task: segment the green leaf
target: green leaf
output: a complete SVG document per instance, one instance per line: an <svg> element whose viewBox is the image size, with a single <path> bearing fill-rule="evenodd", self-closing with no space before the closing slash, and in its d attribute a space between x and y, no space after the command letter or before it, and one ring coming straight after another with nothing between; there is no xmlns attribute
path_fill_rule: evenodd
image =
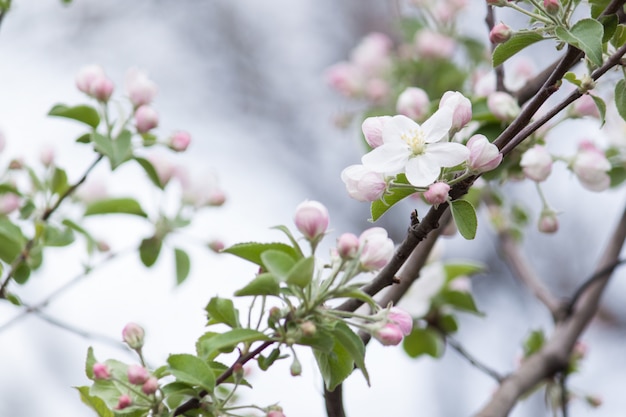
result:
<svg viewBox="0 0 626 417"><path fill-rule="evenodd" d="M572 72L567 72L563 77L565 80L573 84L578 87L580 87L582 83L582 81L578 79L576 74Z"/></svg>
<svg viewBox="0 0 626 417"><path fill-rule="evenodd" d="M90 395L90 387L86 386L80 387L73 387L78 391L80 395L81 401L86 405L95 411L99 417L113 417L116 415L108 407L104 401L100 397Z"/></svg>
<svg viewBox="0 0 626 417"><path fill-rule="evenodd" d="M211 360L220 353L232 352L239 343L251 343L257 341L267 341L268 337L263 333L252 329L242 328L238 328L219 334L221 333L208 332L199 338L196 344L196 349L199 357Z"/></svg>
<svg viewBox="0 0 626 417"><path fill-rule="evenodd" d="M174 251L175 253L175 257L176 277L177 285L180 285L187 278L190 271L190 259L188 254L183 250L176 247Z"/></svg>
<svg viewBox="0 0 626 417"><path fill-rule="evenodd" d="M298 286L298 287L303 288L307 286L312 280L314 272L315 261L315 257L308 257L299 260L295 265L289 272L286 278L286 283Z"/></svg>
<svg viewBox="0 0 626 417"><path fill-rule="evenodd" d="M454 221L461 235L466 239L471 240L475 238L477 227L477 216L474 207L467 200L455 200L450 203L450 207Z"/></svg>
<svg viewBox="0 0 626 417"><path fill-rule="evenodd" d="M354 362L351 355L341 343L335 343L332 351L328 353L316 350L313 351L316 360L326 386L329 391L332 391L348 377L352 372L354 368Z"/></svg>
<svg viewBox="0 0 626 417"><path fill-rule="evenodd" d="M279 358L280 354L280 349L278 348L274 348L267 357L260 355L257 358L257 362L261 370L265 371Z"/></svg>
<svg viewBox="0 0 626 417"><path fill-rule="evenodd" d="M87 249L89 253L92 253L95 248L96 248L97 244L96 240L93 237L88 231L74 222L68 219L64 219L62 223L64 225L78 233L84 236L87 241Z"/></svg>
<svg viewBox="0 0 626 417"><path fill-rule="evenodd" d="M136 200L131 198L113 198L111 199L106 199L95 201L87 205L84 215L87 216L93 215L114 214L127 214L136 215L142 217L147 217L147 215Z"/></svg>
<svg viewBox="0 0 626 417"><path fill-rule="evenodd" d="M614 14L610 14L612 15L604 16L599 20L603 26L604 34L603 33L602 43L605 44L611 40L617 28L618 24L618 17Z"/></svg>
<svg viewBox="0 0 626 417"><path fill-rule="evenodd" d="M16 295L11 293L7 293L6 296L7 301L16 306L22 306L22 302L20 298Z"/></svg>
<svg viewBox="0 0 626 417"><path fill-rule="evenodd" d="M591 6L591 17L595 19L599 17L602 12L606 9L610 2L610 0L590 0L589 2Z"/></svg>
<svg viewBox="0 0 626 417"><path fill-rule="evenodd" d="M91 346L88 348L85 366L85 370L86 376L91 380L95 379L94 378L93 371L93 365L98 362L97 361L95 357L93 352L93 348Z"/></svg>
<svg viewBox="0 0 626 417"><path fill-rule="evenodd" d="M239 311L234 308L233 300L217 297L213 297L206 306L206 310L208 317L208 325L220 323L226 324L232 328L236 328L241 327L239 320Z"/></svg>
<svg viewBox="0 0 626 417"><path fill-rule="evenodd" d="M513 56L525 48L537 42L544 40L543 36L535 32L525 32L521 31L513 34L509 40L497 46L494 50L492 58L492 64L494 68L500 65Z"/></svg>
<svg viewBox="0 0 626 417"><path fill-rule="evenodd" d="M416 189L406 188L400 188L391 186L386 194L382 198L371 203L370 212L371 210L371 217L370 221L373 222L377 221L383 214L400 201L416 192ZM404 184L409 184L409 183L404 174L399 174L394 181L395 183Z"/></svg>
<svg viewBox="0 0 626 417"><path fill-rule="evenodd" d="M49 224L45 224L44 229L43 242L45 246L61 247L69 245L74 242L74 235L72 229L68 227L61 229Z"/></svg>
<svg viewBox="0 0 626 417"><path fill-rule="evenodd" d="M159 256L162 245L162 239L155 236L149 238L143 239L140 245L139 250L140 258L143 264L147 267L151 267L155 263Z"/></svg>
<svg viewBox="0 0 626 417"><path fill-rule="evenodd" d="M606 118L606 104L603 99L597 96L593 95L590 94L590 95L594 102L599 112L600 116L600 122L601 120L600 128L605 124Z"/></svg>
<svg viewBox="0 0 626 417"><path fill-rule="evenodd" d="M366 369L364 357L365 355L365 347L360 337L356 334L343 322L338 322L336 326L331 330L336 339L336 341L342 345L350 355L357 368L361 370L368 384L370 384L369 376Z"/></svg>
<svg viewBox="0 0 626 417"><path fill-rule="evenodd" d="M545 343L545 336L542 330L536 330L532 331L525 341L523 343L524 356L527 357L535 353L541 349Z"/></svg>
<svg viewBox="0 0 626 417"><path fill-rule="evenodd" d="M299 256L294 248L284 243L268 243L248 242L234 245L230 247L223 249L222 252L229 253L254 263L260 266L264 266L261 257L262 253L269 250L275 250L283 252L292 257L293 260L298 260Z"/></svg>
<svg viewBox="0 0 626 417"><path fill-rule="evenodd" d="M179 381L187 383L192 385L201 387L211 393L215 387L215 377L213 372L205 361L193 355L187 354L176 354L174 355L170 355L167 360L171 374Z"/></svg>
<svg viewBox="0 0 626 417"><path fill-rule="evenodd" d="M435 301L437 304L442 305L451 306L455 309L480 315L482 314L477 308L474 301L473 297L470 293L458 291L448 290L443 290L436 296Z"/></svg>
<svg viewBox="0 0 626 417"><path fill-rule="evenodd" d="M270 229L274 229L282 231L286 236L287 236L291 243L293 247L296 251L298 255L298 259L304 257L303 253L297 241L291 232L286 226L280 225L279 226L275 226Z"/></svg>
<svg viewBox="0 0 626 417"><path fill-rule="evenodd" d="M151 162L144 158L136 157L135 156L134 160L139 163L139 164L143 169L146 173L154 185L161 189L164 189L164 187L161 183L160 179L156 170Z"/></svg>
<svg viewBox="0 0 626 417"><path fill-rule="evenodd" d="M132 146L131 139L132 135L129 131L124 130L114 139L107 137L95 132L92 137L96 151L106 156L110 161L112 171L113 170L132 157Z"/></svg>
<svg viewBox="0 0 626 417"><path fill-rule="evenodd" d="M447 314L440 317L438 321L438 326L447 334L455 333L458 329L458 323L455 317L451 314Z"/></svg>
<svg viewBox="0 0 626 417"><path fill-rule="evenodd" d="M405 351L410 357L415 358L424 354L429 355L435 358L439 358L443 355L445 348L445 344L442 336L437 332L431 329L424 329L415 327L410 334L403 339L403 347Z"/></svg>
<svg viewBox="0 0 626 417"><path fill-rule="evenodd" d="M26 283L30 276L31 270L31 268L24 262L20 262L14 271L13 278L14 281L19 284L23 284Z"/></svg>
<svg viewBox="0 0 626 417"><path fill-rule="evenodd" d="M91 143L92 139L92 134L90 133L86 133L82 135L75 140L78 143L82 143L84 144Z"/></svg>
<svg viewBox="0 0 626 417"><path fill-rule="evenodd" d="M87 105L80 105L71 107L61 104L57 104L49 111L48 115L66 118L81 122L95 129L100 123L100 117L97 111L93 108Z"/></svg>
<svg viewBox="0 0 626 417"><path fill-rule="evenodd" d="M619 24L616 28L615 32L611 40L612 45L616 48L618 48L622 46L626 43L626 25L622 24Z"/></svg>
<svg viewBox="0 0 626 417"><path fill-rule="evenodd" d="M615 187L618 186L623 183L626 179L626 169L623 167L613 167L608 173L609 176L611 181L610 184L611 187Z"/></svg>
<svg viewBox="0 0 626 417"><path fill-rule="evenodd" d="M55 168L52 179L51 187L54 194L61 195L69 189L68 178L65 170L59 168Z"/></svg>
<svg viewBox="0 0 626 417"><path fill-rule="evenodd" d="M587 57L594 65L598 67L602 65L602 54L603 50L602 43L604 29L601 23L594 19L582 19L575 24L570 30L565 29L562 27L556 27L555 31L555 35L561 40L583 51Z"/></svg>
<svg viewBox="0 0 626 417"><path fill-rule="evenodd" d="M5 216L0 216L0 259L9 264L13 262L21 252L26 242L20 228L14 224Z"/></svg>
<svg viewBox="0 0 626 417"><path fill-rule="evenodd" d="M460 276L470 276L479 273L484 272L486 269L485 265L479 262L467 261L461 262L448 262L444 264L444 269L446 276L446 281L449 282Z"/></svg>
<svg viewBox="0 0 626 417"><path fill-rule="evenodd" d="M290 270L294 267L295 263L294 259L290 256L282 251L270 249L265 251L260 255L263 267L281 281L285 280Z"/></svg>
<svg viewBox="0 0 626 417"><path fill-rule="evenodd" d="M333 335L329 332L321 328L318 328L313 336L303 336L296 342L301 345L309 346L316 350L327 353L331 352L335 343L335 339Z"/></svg>
<svg viewBox="0 0 626 417"><path fill-rule="evenodd" d="M618 112L621 117L626 121L626 83L624 78L616 83L615 90L615 104Z"/></svg>
<svg viewBox="0 0 626 417"><path fill-rule="evenodd" d="M235 292L235 296L252 296L273 295L278 296L280 293L280 288L278 279L273 275L269 273L263 273L254 278L254 279L243 288Z"/></svg>

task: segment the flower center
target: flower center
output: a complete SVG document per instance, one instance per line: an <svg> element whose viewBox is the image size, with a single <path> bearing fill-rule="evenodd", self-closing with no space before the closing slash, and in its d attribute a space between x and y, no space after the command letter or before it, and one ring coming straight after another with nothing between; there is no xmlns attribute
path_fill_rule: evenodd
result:
<svg viewBox="0 0 626 417"><path fill-rule="evenodd" d="M404 132L400 135L402 140L404 140L410 148L414 157L424 153L426 145L424 134L422 130L418 128L415 128Z"/></svg>

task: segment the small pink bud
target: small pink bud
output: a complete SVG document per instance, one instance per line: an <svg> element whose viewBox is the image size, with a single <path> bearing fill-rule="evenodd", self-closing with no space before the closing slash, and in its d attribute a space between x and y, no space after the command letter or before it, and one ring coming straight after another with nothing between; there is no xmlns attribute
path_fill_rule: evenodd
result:
<svg viewBox="0 0 626 417"><path fill-rule="evenodd" d="M40 160L42 164L46 167L49 167L53 165L55 158L55 153L53 148L48 146L45 146L40 152Z"/></svg>
<svg viewBox="0 0 626 417"><path fill-rule="evenodd" d="M142 392L148 395L154 394L158 389L159 388L158 381L156 377L150 377L142 386Z"/></svg>
<svg viewBox="0 0 626 417"><path fill-rule="evenodd" d="M212 240L208 245L209 249L217 253L221 252L224 248L225 247L224 243L220 240Z"/></svg>
<svg viewBox="0 0 626 417"><path fill-rule="evenodd" d="M95 379L100 379L105 380L110 378L111 376L109 369L107 365L103 363L95 363L93 366L93 374Z"/></svg>
<svg viewBox="0 0 626 417"><path fill-rule="evenodd" d="M449 190L450 192L450 187L447 183L443 182L437 182L430 185L428 189L423 195L427 202L436 206L443 203L447 201L448 195Z"/></svg>
<svg viewBox="0 0 626 417"><path fill-rule="evenodd" d="M373 227L363 232L359 237L361 247L360 264L362 269L366 271L378 270L383 268L392 258L394 251L394 245L392 240L388 238L387 231L380 227Z"/></svg>
<svg viewBox="0 0 626 417"><path fill-rule="evenodd" d="M526 177L537 182L542 182L550 175L552 167L552 157L545 147L540 145L536 145L524 152L521 158L520 164Z"/></svg>
<svg viewBox="0 0 626 417"><path fill-rule="evenodd" d="M546 12L552 15L556 14L559 10L560 9L560 5L559 0L544 0L543 3Z"/></svg>
<svg viewBox="0 0 626 417"><path fill-rule="evenodd" d="M372 335L375 338L382 344L386 346L394 345L398 345L402 341L403 337L403 332L399 326L392 323L388 323L373 332Z"/></svg>
<svg viewBox="0 0 626 417"><path fill-rule="evenodd" d="M101 252L109 252L111 249L110 245L109 245L106 241L100 240L96 242L96 244L97 250Z"/></svg>
<svg viewBox="0 0 626 417"><path fill-rule="evenodd" d="M329 223L329 216L327 208L322 204L316 201L306 200L298 205L295 212L294 222L299 231L309 240L312 241L319 239L327 230Z"/></svg>
<svg viewBox="0 0 626 417"><path fill-rule="evenodd" d="M20 207L21 203L20 197L14 193L8 192L9 193L0 194L0 213L6 215L7 215L18 209Z"/></svg>
<svg viewBox="0 0 626 417"><path fill-rule="evenodd" d="M208 196L207 200L207 204L210 206L217 207L222 206L226 201L226 196L222 189L216 188L214 188L210 193Z"/></svg>
<svg viewBox="0 0 626 417"><path fill-rule="evenodd" d="M114 90L114 85L112 81L104 76L94 79L89 88L89 95L93 97L102 102L108 102Z"/></svg>
<svg viewBox="0 0 626 417"><path fill-rule="evenodd" d="M543 210L540 217L538 225L538 230L543 233L554 233L558 230L559 226L559 222L557 217L557 213L552 210Z"/></svg>
<svg viewBox="0 0 626 417"><path fill-rule="evenodd" d="M583 117L587 116L595 118L599 118L600 114L598 109L591 95L587 94L584 94L577 100L572 104L571 114L575 117Z"/></svg>
<svg viewBox="0 0 626 417"><path fill-rule="evenodd" d="M141 385L145 383L150 377L148 371L142 366L133 364L128 366L127 372L127 376L130 383L136 385Z"/></svg>
<svg viewBox="0 0 626 417"><path fill-rule="evenodd" d="M340 62L329 67L325 72L325 78L327 83L334 89L346 97L355 97L362 91L363 75L360 70L354 64L347 62Z"/></svg>
<svg viewBox="0 0 626 417"><path fill-rule="evenodd" d="M364 120L362 124L362 131L366 141L373 149L383 144L382 132L384 125L387 121L391 119L391 116L381 116L377 117L369 117Z"/></svg>
<svg viewBox="0 0 626 417"><path fill-rule="evenodd" d="M488 96L487 103L489 109L496 118L507 122L513 120L521 111L518 103L510 94L503 92L497 91L492 93Z"/></svg>
<svg viewBox="0 0 626 417"><path fill-rule="evenodd" d="M122 332L123 340L129 347L136 350L141 349L144 343L145 332L143 328L137 324L132 322L127 324L124 328Z"/></svg>
<svg viewBox="0 0 626 417"><path fill-rule="evenodd" d="M447 107L451 109L453 113L452 126L453 132L456 132L463 128L472 118L472 108L471 101L459 92L447 91L442 97L440 101L439 108Z"/></svg>
<svg viewBox="0 0 626 417"><path fill-rule="evenodd" d="M503 43L510 39L513 33L510 27L505 24L501 22L501 23L495 25L492 29L489 34L489 38L492 44L496 44Z"/></svg>
<svg viewBox="0 0 626 417"><path fill-rule="evenodd" d="M415 42L417 54L422 58L441 59L450 59L454 53L456 46L455 40L447 36L427 29L419 30L415 35Z"/></svg>
<svg viewBox="0 0 626 417"><path fill-rule="evenodd" d="M337 251L339 256L343 259L352 259L357 253L360 245L359 238L355 235L351 233L343 233L337 240Z"/></svg>
<svg viewBox="0 0 626 417"><path fill-rule="evenodd" d="M589 142L584 142L579 145L579 150L575 156L571 166L571 168L576 175L578 179L585 188L591 191L603 191L609 188L610 184L610 178L608 173L611 169L611 164L602 151Z"/></svg>
<svg viewBox="0 0 626 417"><path fill-rule="evenodd" d="M286 417L281 408L276 408L269 411L268 412L266 417Z"/></svg>
<svg viewBox="0 0 626 417"><path fill-rule="evenodd" d="M142 105L136 109L134 116L135 118L135 123L138 133L146 133L152 129L158 126L159 118L157 112L152 108L147 105Z"/></svg>
<svg viewBox="0 0 626 417"><path fill-rule="evenodd" d="M116 405L115 409L120 410L124 409L132 405L132 400L130 396L126 394L124 394L119 397L117 407Z"/></svg>
<svg viewBox="0 0 626 417"><path fill-rule="evenodd" d="M395 324L400 328L402 332L405 336L411 333L413 325L413 319L409 313L397 307L392 307L389 311L387 316L390 321Z"/></svg>
<svg viewBox="0 0 626 417"><path fill-rule="evenodd" d="M132 68L127 71L125 82L126 90L129 96L131 102L135 108L145 105L150 104L153 100L157 93L157 87L155 83L147 77L145 73L136 68Z"/></svg>
<svg viewBox="0 0 626 417"><path fill-rule="evenodd" d="M387 187L384 175L370 170L363 165L359 164L349 166L342 171L341 178L345 185L348 193L350 197L358 201L376 201L382 197Z"/></svg>
<svg viewBox="0 0 626 417"><path fill-rule="evenodd" d="M422 89L415 87L408 87L398 96L396 107L397 112L415 120L423 120L429 113L430 102L427 93Z"/></svg>
<svg viewBox="0 0 626 417"><path fill-rule="evenodd" d="M169 147L176 152L181 152L185 151L191 142L191 138L190 134L184 131L179 131L170 136Z"/></svg>
<svg viewBox="0 0 626 417"><path fill-rule="evenodd" d="M503 157L498 148L493 144L483 135L478 134L471 137L467 143L467 146L470 151L469 161L468 165L470 170L476 173L481 173L493 170L501 163Z"/></svg>
<svg viewBox="0 0 626 417"><path fill-rule="evenodd" d="M104 71L102 67L98 65L88 65L80 69L77 74L75 80L77 88L82 92L86 94L91 95L91 87L94 81L106 77Z"/></svg>
<svg viewBox="0 0 626 417"><path fill-rule="evenodd" d="M603 403L603 399L599 396L595 395L590 395L585 397L585 400L591 407L596 408L600 407Z"/></svg>

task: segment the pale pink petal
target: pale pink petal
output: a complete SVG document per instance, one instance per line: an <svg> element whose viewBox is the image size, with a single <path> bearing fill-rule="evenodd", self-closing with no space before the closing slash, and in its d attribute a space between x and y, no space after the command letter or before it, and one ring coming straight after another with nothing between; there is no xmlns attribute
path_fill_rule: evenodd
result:
<svg viewBox="0 0 626 417"><path fill-rule="evenodd" d="M420 129L420 125L411 119L403 115L396 115L386 122L382 131L383 143L391 143L404 142L401 136L407 132Z"/></svg>
<svg viewBox="0 0 626 417"><path fill-rule="evenodd" d="M446 137L452 126L453 116L453 109L444 106L436 111L431 117L422 124L422 129L425 136L425 141L428 143L432 143L437 142Z"/></svg>
<svg viewBox="0 0 626 417"><path fill-rule="evenodd" d="M408 181L413 185L419 187L426 187L433 183L439 176L441 169L441 165L439 165L435 159L426 157L427 154L423 154L410 159L406 165L406 176Z"/></svg>
<svg viewBox="0 0 626 417"><path fill-rule="evenodd" d="M442 167L452 167L460 164L468 159L470 153L467 147L459 143L443 142L441 143L435 143L429 144L426 152L424 156L428 159L432 159L434 163Z"/></svg>
<svg viewBox="0 0 626 417"><path fill-rule="evenodd" d="M405 142L400 142L398 143L385 143L366 154L362 158L362 163L369 169L376 172L393 174L401 172L407 161L411 153Z"/></svg>

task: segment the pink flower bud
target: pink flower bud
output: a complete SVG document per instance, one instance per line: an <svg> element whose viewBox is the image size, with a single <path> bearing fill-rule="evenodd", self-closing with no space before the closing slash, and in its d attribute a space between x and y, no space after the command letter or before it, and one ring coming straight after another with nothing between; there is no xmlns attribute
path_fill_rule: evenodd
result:
<svg viewBox="0 0 626 417"><path fill-rule="evenodd" d="M116 405L115 409L120 410L124 409L132 405L132 400L130 396L126 394L124 394L119 397L117 407Z"/></svg>
<svg viewBox="0 0 626 417"><path fill-rule="evenodd" d="M282 408L278 407L268 411L268 412L266 417L286 417L282 410Z"/></svg>
<svg viewBox="0 0 626 417"><path fill-rule="evenodd" d="M453 113L452 126L452 131L456 132L463 128L472 119L472 106L470 100L458 92L447 91L442 97L440 101L439 108L447 107L451 109Z"/></svg>
<svg viewBox="0 0 626 417"><path fill-rule="evenodd" d="M505 24L501 22L501 23L495 25L492 29L489 34L489 38L491 43L496 44L503 43L510 39L513 33L510 27Z"/></svg>
<svg viewBox="0 0 626 417"><path fill-rule="evenodd" d="M450 192L450 187L447 183L443 182L437 182L430 185L428 189L423 195L427 202L436 206L443 203L447 201L448 195L449 190Z"/></svg>
<svg viewBox="0 0 626 417"><path fill-rule="evenodd" d="M171 136L169 142L169 148L177 152L181 152L185 151L191 142L191 138L190 134L184 131L178 131Z"/></svg>
<svg viewBox="0 0 626 417"><path fill-rule="evenodd" d="M210 192L207 198L207 203L209 206L218 207L223 205L226 201L226 196L223 190L219 188L213 188Z"/></svg>
<svg viewBox="0 0 626 417"><path fill-rule="evenodd" d="M481 173L493 170L501 163L503 157L498 148L493 144L483 135L478 134L471 137L467 143L467 146L470 151L469 161L468 166L470 170L476 173Z"/></svg>
<svg viewBox="0 0 626 417"><path fill-rule="evenodd" d="M158 126L159 118L157 112L152 108L147 105L142 105L136 109L135 114L134 113L136 128L139 133L145 133Z"/></svg>
<svg viewBox="0 0 626 417"><path fill-rule="evenodd" d="M144 367L139 365L134 364L128 366L127 372L127 376L130 383L136 385L141 385L145 383L150 377L149 373Z"/></svg>
<svg viewBox="0 0 626 417"><path fill-rule="evenodd" d="M154 394L158 389L159 388L158 381L156 377L150 377L142 386L142 392L148 395Z"/></svg>
<svg viewBox="0 0 626 417"><path fill-rule="evenodd" d="M599 118L600 114L598 109L592 97L588 94L584 94L577 100L572 104L571 115L575 117L583 117L587 116L595 118Z"/></svg>
<svg viewBox="0 0 626 417"><path fill-rule="evenodd" d="M19 196L13 193L9 192L8 193L0 194L0 213L6 215L11 213L19 208L21 204L21 200Z"/></svg>
<svg viewBox="0 0 626 417"><path fill-rule="evenodd" d="M40 160L42 164L46 167L49 167L53 165L55 157L55 153L53 148L48 146L45 147L40 150Z"/></svg>
<svg viewBox="0 0 626 417"><path fill-rule="evenodd" d="M104 71L102 67L98 65L88 65L80 69L77 74L75 80L77 88L82 92L86 94L91 95L91 87L94 81L106 77Z"/></svg>
<svg viewBox="0 0 626 417"><path fill-rule="evenodd" d="M422 58L448 59L451 58L456 47L456 42L451 38L436 32L426 29L418 31L415 35L415 42L417 54Z"/></svg>
<svg viewBox="0 0 626 417"><path fill-rule="evenodd" d="M221 252L224 249L225 245L222 241L218 240L212 240L208 245L209 249L217 253Z"/></svg>
<svg viewBox="0 0 626 417"><path fill-rule="evenodd" d="M396 107L397 112L415 120L423 120L429 113L430 102L427 93L422 89L415 87L408 87L398 96Z"/></svg>
<svg viewBox="0 0 626 417"><path fill-rule="evenodd" d="M392 307L388 312L388 320L397 325L405 336L411 333L413 326L413 319L409 313L397 307Z"/></svg>
<svg viewBox="0 0 626 417"><path fill-rule="evenodd" d="M610 184L610 178L608 173L611 169L611 164L602 151L598 149L592 144L588 142L584 142L579 146L579 150L570 166L583 186L590 191L603 191L609 188Z"/></svg>
<svg viewBox="0 0 626 417"><path fill-rule="evenodd" d="M363 76L358 68L353 64L346 62L341 62L331 66L326 70L325 75L326 82L335 90L345 96L350 97L355 97L362 91L363 79L362 81Z"/></svg>
<svg viewBox="0 0 626 417"><path fill-rule="evenodd" d="M373 75L379 74L388 68L389 64L389 55L392 45L391 39L385 34L377 32L373 32L364 37L352 51L350 57L350 61L358 68L366 74Z"/></svg>
<svg viewBox="0 0 626 417"><path fill-rule="evenodd" d="M362 131L366 141L373 149L383 144L382 133L383 128L386 121L390 120L392 116L381 116L377 117L369 117L364 120L362 124Z"/></svg>
<svg viewBox="0 0 626 417"><path fill-rule="evenodd" d="M103 363L95 363L93 366L92 370L93 370L94 379L98 379L105 380L110 378L111 376L110 371L107 365Z"/></svg>
<svg viewBox="0 0 626 417"><path fill-rule="evenodd" d="M316 201L312 201L306 200L298 205L295 212L294 222L299 231L310 241L318 240L327 230L329 223L329 216L327 208L322 204Z"/></svg>
<svg viewBox="0 0 626 417"><path fill-rule="evenodd" d="M123 340L129 347L136 350L141 348L144 343L145 332L143 328L137 324L132 322L127 324L124 328L122 332Z"/></svg>
<svg viewBox="0 0 626 417"><path fill-rule="evenodd" d="M388 323L381 327L380 327L372 333L372 336L378 340L382 344L386 346L394 345L398 345L402 341L403 337L403 332L398 325L392 323Z"/></svg>
<svg viewBox="0 0 626 417"><path fill-rule="evenodd" d="M350 259L354 257L357 253L360 245L359 238L355 235L351 233L343 233L337 240L337 251L339 256L343 259Z"/></svg>
<svg viewBox="0 0 626 417"><path fill-rule="evenodd" d="M600 407L603 403L603 399L599 396L595 395L589 395L585 397L585 400L591 407L596 408Z"/></svg>
<svg viewBox="0 0 626 417"><path fill-rule="evenodd" d="M542 182L550 175L552 167L552 157L545 147L540 145L536 145L524 152L521 158L520 164L526 177L537 182Z"/></svg>
<svg viewBox="0 0 626 417"><path fill-rule="evenodd" d="M89 95L93 97L102 102L108 102L114 90L114 85L112 81L104 76L96 78L90 85L89 88Z"/></svg>
<svg viewBox="0 0 626 417"><path fill-rule="evenodd" d="M131 102L135 108L145 105L150 104L153 100L157 93L157 87L155 83L148 78L146 74L136 68L132 68L127 71L125 82L126 90L129 96Z"/></svg>
<svg viewBox="0 0 626 417"><path fill-rule="evenodd" d="M552 210L543 210L540 217L538 225L538 230L543 233L554 233L558 230L559 226L559 222L557 217L557 213Z"/></svg>
<svg viewBox="0 0 626 417"><path fill-rule="evenodd" d="M365 94L367 98L375 103L381 102L389 95L390 91L389 83L385 80L381 78L377 77L376 78L372 78L366 81L365 86Z"/></svg>
<svg viewBox="0 0 626 417"><path fill-rule="evenodd" d="M360 164L358 165L352 165L344 169L341 174L341 180L345 183L347 191L350 197L359 201L375 201L382 197L386 189L387 185L383 174L372 171Z"/></svg>
<svg viewBox="0 0 626 417"><path fill-rule="evenodd" d="M388 238L388 235L386 230L380 227L373 227L365 231L359 236L359 240L362 250L361 249L360 262L361 268L366 271L378 270L384 267L391 259L394 252L394 245L392 240Z"/></svg>
<svg viewBox="0 0 626 417"><path fill-rule="evenodd" d="M504 92L497 91L492 93L488 96L487 104L489 109L494 116L500 120L507 122L515 119L520 112L520 108L515 98Z"/></svg>
<svg viewBox="0 0 626 417"><path fill-rule="evenodd" d="M544 0L543 3L545 9L547 13L554 15L555 14L559 11L560 7L560 5L559 0Z"/></svg>

